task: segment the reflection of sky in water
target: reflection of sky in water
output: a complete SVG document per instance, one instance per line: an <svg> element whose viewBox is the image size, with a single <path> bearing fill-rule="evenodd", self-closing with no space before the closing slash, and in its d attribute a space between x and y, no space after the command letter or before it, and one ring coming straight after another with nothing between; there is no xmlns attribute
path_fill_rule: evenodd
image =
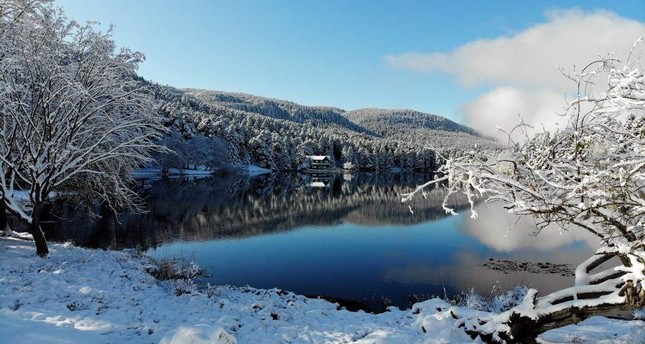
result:
<svg viewBox="0 0 645 344"><path fill-rule="evenodd" d="M513 252L521 250L525 253L543 251L550 251L564 246L585 247L596 247L599 243L599 239L587 231L579 229L567 230L561 230L557 225L552 225L545 228L537 235L532 235L536 229L531 218L527 217L519 218L509 214L498 204L487 205L482 203L477 206L477 210L480 216L477 220L465 219L459 229L469 235L476 237L479 241L497 251L504 252Z"/></svg>
<svg viewBox="0 0 645 344"><path fill-rule="evenodd" d="M267 175L255 178L237 175L199 180L163 180L152 182L146 190L148 212L141 214L125 214L118 222L108 208L99 208L101 218L73 217L46 229L47 239L70 240L80 245L106 248L159 247L151 253L156 256L182 256L196 259L209 275L206 282L218 284L249 285L262 288L276 287L304 294L316 294L370 301L385 295L399 305L407 305L406 294L443 295L443 286L450 295L474 287L485 295L494 287L505 289L521 284L529 284L545 293L573 284L573 277L493 270L480 266L491 258L566 264L578 264L594 251L598 240L582 231L562 232L555 228L547 228L537 236L531 236L533 225L527 218L517 223L498 205L478 204L479 219L472 221L468 210L457 200L454 204L463 214L447 217L440 207L445 195L445 189L428 190L427 199L418 197L408 204L401 204L400 196L431 177L423 174L383 174L361 173L350 178L334 175L329 176L329 188L310 188L311 178L299 174ZM62 218L72 214L73 209L63 207ZM414 209L414 215L409 212L408 205Z"/></svg>
<svg viewBox="0 0 645 344"><path fill-rule="evenodd" d="M276 287L304 294L318 294L362 300L381 295L391 299L398 305L406 305L405 295L414 294L443 295L442 284L450 295L474 286L483 295L495 287L506 289L518 284L528 284L546 293L574 283L572 277L512 272L493 271L480 265L491 258L527 261L577 264L593 252L594 239L574 231L561 233L556 229L547 229L537 236L530 236L530 221L518 223L512 231L508 230L515 221L499 207L481 205L479 220L471 220L466 210L461 215L415 225L401 225L367 226L346 223L324 227L304 226L289 232L234 239L186 243L178 242L161 246L152 253L157 256L177 256L194 257L209 274L207 281L212 284L250 285L261 288Z"/></svg>

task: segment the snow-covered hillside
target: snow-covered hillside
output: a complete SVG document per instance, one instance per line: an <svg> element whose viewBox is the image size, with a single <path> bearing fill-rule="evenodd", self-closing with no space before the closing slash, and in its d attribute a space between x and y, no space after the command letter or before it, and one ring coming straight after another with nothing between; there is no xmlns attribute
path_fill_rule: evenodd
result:
<svg viewBox="0 0 645 344"><path fill-rule="evenodd" d="M153 92L158 115L170 130L161 143L178 153L156 157L165 167L180 167L189 164L205 165L216 169L217 165L234 164L253 164L275 171L292 171L306 169L308 155L327 155L338 169L348 163L356 170L389 170L393 168L407 170L435 170L438 160L434 149L438 149L440 153L469 151L473 149L498 149L498 144L480 136L472 129L439 116L406 110L388 110L366 109L349 112L337 108L304 106L292 102L237 93L189 89L183 90L142 81Z"/></svg>

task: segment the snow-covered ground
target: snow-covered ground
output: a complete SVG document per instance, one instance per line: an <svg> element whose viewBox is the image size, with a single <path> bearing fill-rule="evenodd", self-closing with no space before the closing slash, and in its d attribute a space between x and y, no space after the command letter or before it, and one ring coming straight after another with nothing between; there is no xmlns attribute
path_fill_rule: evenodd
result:
<svg viewBox="0 0 645 344"><path fill-rule="evenodd" d="M378 315L338 310L335 304L280 291L219 286L197 291L195 286L178 282L159 282L145 271L150 269L151 259L132 251L119 252L83 249L64 244L50 244L50 256L46 259L37 258L32 242L13 239L0 238L0 343L351 343L471 343L471 339L456 327L449 310L451 306L442 300L434 299L416 304L411 311L394 309ZM542 338L550 342L567 343L645 343L645 321L625 321L594 317L580 324L548 332ZM178 296L177 290L186 292Z"/></svg>

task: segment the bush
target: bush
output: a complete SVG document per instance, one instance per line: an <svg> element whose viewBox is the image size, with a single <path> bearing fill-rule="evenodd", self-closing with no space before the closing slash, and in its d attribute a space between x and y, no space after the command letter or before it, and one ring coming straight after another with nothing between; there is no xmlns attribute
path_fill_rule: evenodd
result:
<svg viewBox="0 0 645 344"><path fill-rule="evenodd" d="M521 303L529 288L522 286L517 286L503 293L493 293L488 297L477 294L474 288L464 291L452 302L457 305L483 311L495 313L502 313Z"/></svg>
<svg viewBox="0 0 645 344"><path fill-rule="evenodd" d="M195 262L180 257L180 258L163 259L156 262L145 270L158 280L164 281L167 280L189 280L191 281L195 278L203 274L203 272Z"/></svg>

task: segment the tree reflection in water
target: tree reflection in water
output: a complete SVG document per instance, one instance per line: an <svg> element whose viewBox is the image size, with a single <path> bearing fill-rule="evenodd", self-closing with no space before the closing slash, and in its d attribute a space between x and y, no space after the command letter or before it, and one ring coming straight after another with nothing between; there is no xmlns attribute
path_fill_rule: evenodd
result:
<svg viewBox="0 0 645 344"><path fill-rule="evenodd" d="M165 179L142 182L149 211L144 214L121 214L117 220L109 208L96 207L95 212L101 216L92 218L74 214L74 209L63 205L55 209L62 220L55 219L46 231L48 239L71 240L82 246L115 249L138 247L145 249L164 247L153 254L181 254L184 248L202 265L212 269L210 283L244 285L269 288L277 287L303 294L316 294L370 302L377 296L386 297L399 306L406 306L409 294L442 295L445 289L450 296L473 287L485 294L496 288L507 289L519 284L530 284L546 292L571 283L570 276L536 274L523 271L492 270L482 265L490 259L576 264L590 253L590 238L560 232L556 229L544 230L538 237L530 236L532 223L524 220L517 223L500 208L478 204L479 220L469 220L465 204L452 204L464 215L448 218L441 207L445 192L441 188L428 192L427 199L418 196L411 205L400 203L400 195L431 178L423 174L378 174L331 175L269 174L251 178L246 175L193 179Z"/></svg>
<svg viewBox="0 0 645 344"><path fill-rule="evenodd" d="M54 208L55 217L50 215L45 231L49 240L65 241L70 240L81 246L96 248L119 249L135 247L146 249L176 240L187 241L202 241L216 239L246 237L290 230L307 225L327 226L345 222L375 226L391 224L410 225L440 219L446 216L441 206L444 194L441 190L430 191L428 200L420 199L411 204L400 203L400 195L431 177L426 174L416 173L360 173L356 174L334 174L323 176L328 182L322 187L312 186L312 176L300 174L267 174L251 178L245 174L203 178L180 178L142 181L148 212L144 214L120 214L117 219L108 207L97 206L95 211L100 217L90 217L75 213L75 209L66 205L60 205Z"/></svg>

